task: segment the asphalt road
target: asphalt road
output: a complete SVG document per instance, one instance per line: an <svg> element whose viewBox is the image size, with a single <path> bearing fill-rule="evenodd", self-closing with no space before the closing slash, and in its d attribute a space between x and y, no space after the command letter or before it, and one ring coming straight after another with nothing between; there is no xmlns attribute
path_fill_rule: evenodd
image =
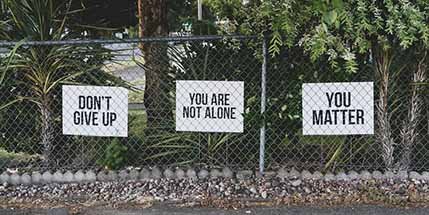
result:
<svg viewBox="0 0 429 215"><path fill-rule="evenodd" d="M402 208L394 208L379 206L365 206L343 207L324 208L312 207L293 207L271 208L252 208L236 210L227 210L211 208L180 208L165 206L157 206L152 208L142 209L113 209L93 208L85 210L80 213L82 215L138 215L142 214L149 215L217 215L256 214L269 215L280 214L309 215L313 214L322 215L340 215L344 214L351 215L372 215L376 214L385 215L396 215L409 214L424 215L429 214L429 208L412 208L408 209ZM25 215L29 214L34 215L34 214L39 215L45 214L52 215L67 215L68 213L66 209L41 210L12 210L0 209L0 215Z"/></svg>

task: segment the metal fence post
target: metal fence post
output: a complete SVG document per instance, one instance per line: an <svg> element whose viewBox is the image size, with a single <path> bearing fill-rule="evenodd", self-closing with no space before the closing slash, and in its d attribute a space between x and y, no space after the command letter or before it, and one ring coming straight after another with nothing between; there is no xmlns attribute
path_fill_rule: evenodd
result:
<svg viewBox="0 0 429 215"><path fill-rule="evenodd" d="M265 138L266 132L265 121L266 99L266 86L267 54L267 43L266 36L263 37L263 42L262 46L263 60L261 72L261 114L263 122L263 123L260 129L260 139L259 170L259 171L262 176L264 172L265 160L265 142L266 142Z"/></svg>

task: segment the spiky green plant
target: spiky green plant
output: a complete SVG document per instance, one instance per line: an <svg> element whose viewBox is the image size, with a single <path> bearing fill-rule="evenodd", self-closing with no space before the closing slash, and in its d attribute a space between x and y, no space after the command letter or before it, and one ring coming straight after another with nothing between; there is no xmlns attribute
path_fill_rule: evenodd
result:
<svg viewBox="0 0 429 215"><path fill-rule="evenodd" d="M92 83L107 84L117 79L101 70L102 63L105 59L110 57L110 53L98 45L87 46L65 45L28 45L25 41L58 41L76 38L76 35L69 34L67 30L67 17L71 13L68 8L70 2L63 3L53 0L4 0L3 2L9 16L3 23L9 27L0 29L0 40L20 41L2 61L0 75L0 86L11 85L16 85L28 90L15 95L14 99L0 105L0 110L18 102L27 101L37 105L41 123L40 140L43 147L43 155L46 167L53 163L52 152L54 145L54 122L55 116L54 105L59 103L58 92L62 84Z"/></svg>

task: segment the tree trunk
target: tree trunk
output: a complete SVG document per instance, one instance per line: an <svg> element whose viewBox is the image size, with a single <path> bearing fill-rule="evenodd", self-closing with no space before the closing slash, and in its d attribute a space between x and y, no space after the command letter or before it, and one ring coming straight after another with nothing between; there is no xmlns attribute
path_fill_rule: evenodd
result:
<svg viewBox="0 0 429 215"><path fill-rule="evenodd" d="M53 163L54 163L54 159L52 155L53 145L54 134L53 121L53 115L51 111L50 104L50 100L48 96L44 95L42 98L41 102L38 106L41 114L41 121L42 125L41 132L41 144L43 147L43 153L44 161L43 159L44 165L43 163L44 168L48 169L51 168Z"/></svg>
<svg viewBox="0 0 429 215"><path fill-rule="evenodd" d="M169 62L167 52L167 42L161 42L159 43L145 43L140 46L144 57L145 73L145 83L144 102L146 110L148 123L148 127L158 126L162 122L168 121L168 119L172 118L172 111L169 96L169 92L171 89L171 84L169 80L168 73ZM151 37L168 36L167 4L165 0L139 0L139 14L140 36L143 37Z"/></svg>
<svg viewBox="0 0 429 215"><path fill-rule="evenodd" d="M376 137L377 142L381 144L382 150L382 156L386 169L393 169L394 161L394 139L393 141L391 126L390 122L389 97L390 73L390 68L392 57L389 50L385 50L380 46L373 50L373 54L375 62L376 76L378 80L379 93L379 97L378 101L376 105L377 128Z"/></svg>

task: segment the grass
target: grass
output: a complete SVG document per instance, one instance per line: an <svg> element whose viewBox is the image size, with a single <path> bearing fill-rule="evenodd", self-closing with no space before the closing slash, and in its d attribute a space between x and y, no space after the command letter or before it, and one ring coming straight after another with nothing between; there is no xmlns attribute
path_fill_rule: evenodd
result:
<svg viewBox="0 0 429 215"><path fill-rule="evenodd" d="M147 121L146 112L143 110L130 110L129 113L130 121L129 126L130 132L129 130L130 135L134 135L139 137L143 137L144 135L144 131L146 127Z"/></svg>
<svg viewBox="0 0 429 215"><path fill-rule="evenodd" d="M7 166L8 163L12 162L23 163L28 162L36 158L40 158L40 155L36 154L32 155L25 153L21 152L17 153L13 152L9 152L6 150L2 148L0 148L0 166Z"/></svg>

